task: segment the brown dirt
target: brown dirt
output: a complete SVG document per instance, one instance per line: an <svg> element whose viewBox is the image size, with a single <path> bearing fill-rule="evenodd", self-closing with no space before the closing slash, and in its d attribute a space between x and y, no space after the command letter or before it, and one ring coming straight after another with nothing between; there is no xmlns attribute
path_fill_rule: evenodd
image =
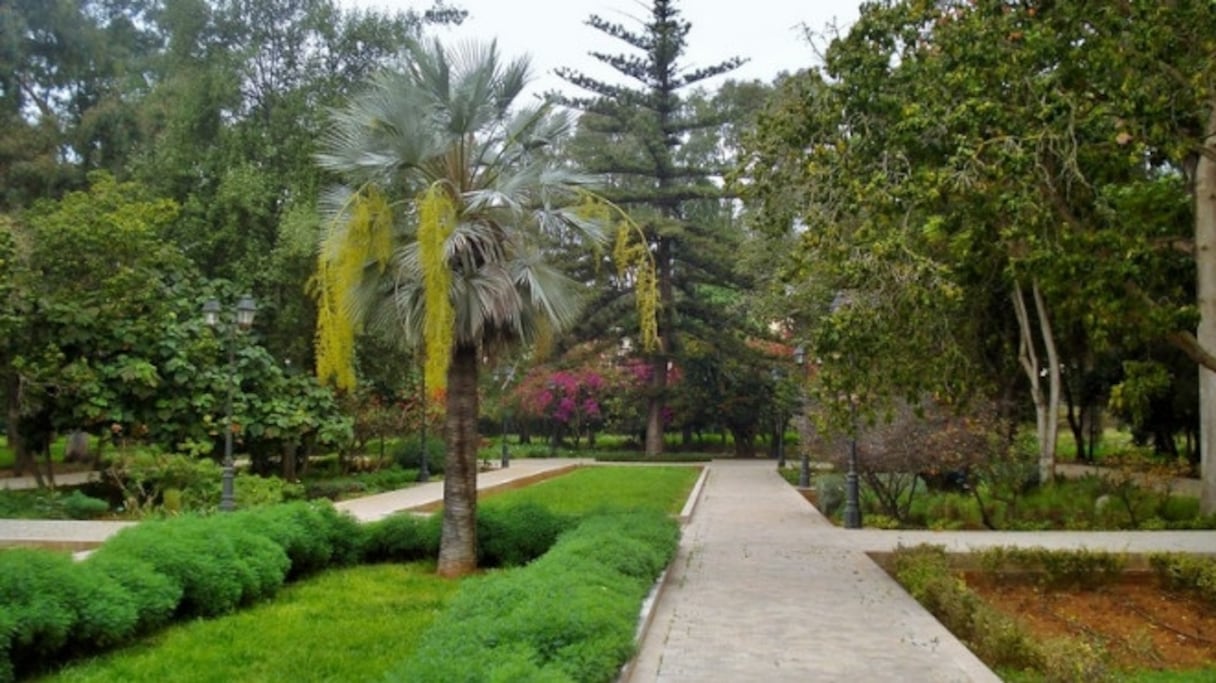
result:
<svg viewBox="0 0 1216 683"><path fill-rule="evenodd" d="M1022 622L1039 639L1044 640L1067 635L1102 644L1118 668L1126 670L1168 669L1187 670L1216 665L1216 607L1191 593L1167 591L1150 574L1136 574L1114 584L1092 590L1046 588L1032 581L1008 581L999 583L982 575L966 575L968 585L994 607Z"/></svg>

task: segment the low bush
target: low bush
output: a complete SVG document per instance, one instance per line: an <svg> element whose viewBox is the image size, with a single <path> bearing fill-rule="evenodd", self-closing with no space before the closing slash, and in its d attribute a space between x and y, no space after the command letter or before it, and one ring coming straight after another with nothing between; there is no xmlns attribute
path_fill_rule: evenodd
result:
<svg viewBox="0 0 1216 683"><path fill-rule="evenodd" d="M592 515L564 534L546 554L524 567L468 581L423 639L418 650L389 676L390 680L419 681L612 681L633 651L636 620L640 604L656 577L675 552L679 532L675 522L658 512Z"/></svg>
<svg viewBox="0 0 1216 683"><path fill-rule="evenodd" d="M1209 556L1199 556L1170 553L1158 553L1149 556L1150 566L1162 582L1171 588L1192 591L1200 595L1211 604L1216 605L1216 558Z"/></svg>
<svg viewBox="0 0 1216 683"><path fill-rule="evenodd" d="M944 547L923 545L911 548L900 547L891 558L892 574L903 587L986 663L995 668L1038 672L1047 681L1087 682L1111 680L1105 654L1097 644L1070 638L1062 638L1041 645L1018 623L987 604L958 577L952 572ZM1084 560L1078 564L1105 567L1106 561L1092 562ZM1032 556L1040 562L1050 550ZM1069 561L1060 561L1057 566L1074 565Z"/></svg>
<svg viewBox="0 0 1216 683"><path fill-rule="evenodd" d="M86 495L78 490L74 490L61 500L65 512L68 517L75 520L87 520L99 518L109 512L109 506L106 501Z"/></svg>
<svg viewBox="0 0 1216 683"><path fill-rule="evenodd" d="M421 439L414 438L402 441L393 451L393 460L397 467L409 470L419 470L421 465ZM443 475L445 452L446 447L442 438L430 435L427 439L427 458L428 470L431 475Z"/></svg>
<svg viewBox="0 0 1216 683"><path fill-rule="evenodd" d="M440 515L425 517L418 516L408 513L399 513L365 525L365 560L371 562L410 562L437 556L439 546L442 520Z"/></svg>
<svg viewBox="0 0 1216 683"><path fill-rule="evenodd" d="M285 578L290 562L284 550L268 538L237 529L222 517L210 518L182 517L163 521L149 521L122 531L95 552L95 556L102 558L115 554L142 560L176 583L183 593L177 611L184 616L213 616L230 612L243 603L268 594L270 584L280 585Z"/></svg>
<svg viewBox="0 0 1216 683"><path fill-rule="evenodd" d="M483 567L510 567L523 565L541 556L552 547L561 533L572 526L574 518L554 512L546 507L530 501L516 504L482 507L477 514L478 564Z"/></svg>
<svg viewBox="0 0 1216 683"><path fill-rule="evenodd" d="M82 562L75 562L66 554L42 550L0 551L0 682L43 668L47 663L120 643L176 617L209 616L230 612L238 606L269 597L282 586L286 578L334 565L349 564L361 560L365 536L357 522L328 506L301 503L252 509L214 517L184 517L148 522L123 530Z"/></svg>
<svg viewBox="0 0 1216 683"><path fill-rule="evenodd" d="M980 555L980 563L985 572L998 577L1030 576L1047 586L1097 588L1108 585L1122 577L1127 567L1127 557L1123 554L1084 549L1072 550L1051 550L1040 547L1025 548L1011 547L997 547L983 551Z"/></svg>

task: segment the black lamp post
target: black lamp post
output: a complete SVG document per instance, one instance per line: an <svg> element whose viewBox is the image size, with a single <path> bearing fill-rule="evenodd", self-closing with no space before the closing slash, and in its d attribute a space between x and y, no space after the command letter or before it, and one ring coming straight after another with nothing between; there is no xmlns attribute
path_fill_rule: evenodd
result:
<svg viewBox="0 0 1216 683"><path fill-rule="evenodd" d="M862 518L859 501L859 481L857 467L857 437L856 400L851 392L849 396L850 420L850 442L849 447L848 470L846 474L846 497L843 515L843 522L846 529L857 529L862 528ZM837 293L831 305L831 311L834 313L852 303L852 295L847 291L842 291ZM854 359L851 352L848 356L849 365L853 367Z"/></svg>
<svg viewBox="0 0 1216 683"><path fill-rule="evenodd" d="M771 375L774 385L775 423L773 432L774 444L774 454L777 459L777 466L778 470L784 469L786 465L784 442L785 415L779 394L780 383L784 375L779 368L772 368Z"/></svg>
<svg viewBox="0 0 1216 683"><path fill-rule="evenodd" d="M421 411L419 436L420 440L419 472L418 483L428 483L430 478L429 463L429 444L427 434L427 407L428 403L425 374L425 362L421 362L420 372L420 389L419 387Z"/></svg>
<svg viewBox="0 0 1216 683"><path fill-rule="evenodd" d="M500 391L501 429L501 468L508 468L510 464L510 458L507 439L508 435L508 410L506 404L506 390L514 375L515 369L513 366L509 371L502 371L501 369L495 373L495 378L503 380Z"/></svg>
<svg viewBox="0 0 1216 683"><path fill-rule="evenodd" d="M551 430L550 441L550 457L556 457L556 452L558 437L558 433L556 416L557 408L557 393L556 395L557 386L555 382L549 381L546 385L551 397L552 403L550 414L550 426Z"/></svg>
<svg viewBox="0 0 1216 683"><path fill-rule="evenodd" d="M252 326L257 306L252 296L242 296L235 307L235 323L227 326L228 344L228 376L226 398L225 436L220 507L222 511L235 510L232 407L233 399L233 386L235 378L235 333L238 328L244 332ZM207 325L215 329L221 325L221 304L215 299L206 302L203 307L204 319Z"/></svg>
<svg viewBox="0 0 1216 683"><path fill-rule="evenodd" d="M804 346L800 345L795 348L794 359L800 374L798 386L799 395L799 411L806 412L803 380L805 376L803 375L806 361ZM810 478L809 445L800 442L800 460L799 487L805 489L810 488Z"/></svg>

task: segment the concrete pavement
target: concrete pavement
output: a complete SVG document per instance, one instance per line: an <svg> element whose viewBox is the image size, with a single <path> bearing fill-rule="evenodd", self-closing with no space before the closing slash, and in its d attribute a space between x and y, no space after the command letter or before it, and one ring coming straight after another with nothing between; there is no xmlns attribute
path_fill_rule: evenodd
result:
<svg viewBox="0 0 1216 683"><path fill-rule="evenodd" d="M709 465L709 473L691 522L685 528L677 556L655 601L654 613L625 680L634 683L646 682L765 681L1000 681L978 659L908 595L860 549L846 542L822 543L843 531L835 528L776 473L772 461L716 461Z"/></svg>
<svg viewBox="0 0 1216 683"><path fill-rule="evenodd" d="M0 546L36 546L78 551L94 548L116 533L135 522L0 519ZM431 482L394 491L336 503L335 508L351 513L356 519L365 522L377 520L399 511L436 505L442 501L442 480ZM509 467L480 473L478 479L479 491L490 492L498 488L521 485L533 480L557 474L592 460L568 459L518 459L512 461ZM61 477L56 482L66 483Z"/></svg>
<svg viewBox="0 0 1216 683"><path fill-rule="evenodd" d="M893 581L866 553L892 551L899 545L940 544L955 552L1004 545L1097 549L1128 552L1175 551L1216 553L1216 532L923 532L842 529L833 526L776 473L772 461L714 461L710 467L691 521L685 528L677 556L658 592L636 657L622 677L627 683L834 681L988 682L1000 679Z"/></svg>

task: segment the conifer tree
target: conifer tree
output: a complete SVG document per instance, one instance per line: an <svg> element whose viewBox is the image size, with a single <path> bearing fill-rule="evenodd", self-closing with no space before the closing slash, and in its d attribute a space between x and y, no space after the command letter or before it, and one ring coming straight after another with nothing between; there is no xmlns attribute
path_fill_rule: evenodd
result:
<svg viewBox="0 0 1216 683"><path fill-rule="evenodd" d="M663 408L667 391L669 362L678 349L676 318L678 269L697 260L689 247L707 229L691 209L691 202L722 200L722 190L710 180L722 171L684 162L681 149L691 132L722 124L721 115L700 113L686 106L682 93L691 86L734 70L745 61L735 56L708 67L687 68L681 63L691 25L682 19L674 1L653 0L648 20L636 31L593 14L586 24L630 47L630 53L589 52L592 57L624 76L624 85L597 79L573 68L558 68L556 74L585 93L579 97L558 97L562 103L582 111L580 131L602 139L598 154L583 160L588 170L610 179L606 197L628 209L643 230L657 269L659 346L649 354L650 384L647 401L645 447L648 456L663 450Z"/></svg>

